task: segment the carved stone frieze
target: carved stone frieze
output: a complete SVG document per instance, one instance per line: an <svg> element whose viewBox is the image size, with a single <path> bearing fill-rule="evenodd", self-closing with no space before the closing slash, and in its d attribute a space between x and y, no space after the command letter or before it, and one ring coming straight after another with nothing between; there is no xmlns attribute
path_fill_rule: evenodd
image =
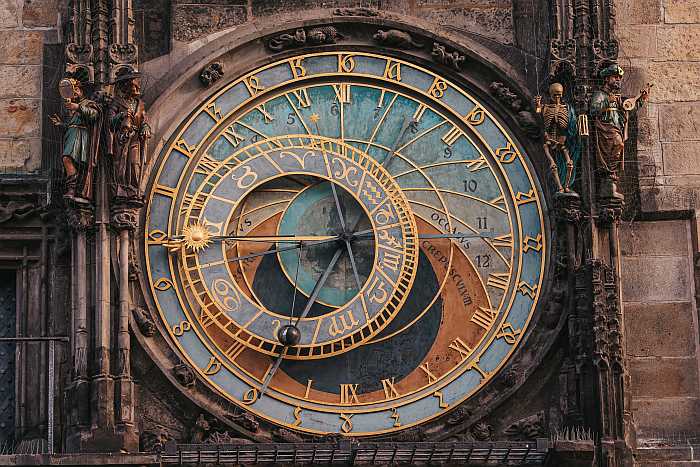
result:
<svg viewBox="0 0 700 467"><path fill-rule="evenodd" d="M379 13L375 10L369 8L361 7L355 8L338 8L334 10L333 14L336 16L350 16L369 17L373 17L378 16Z"/></svg>
<svg viewBox="0 0 700 467"><path fill-rule="evenodd" d="M151 337L155 335L156 331L156 326L148 311L141 307L136 307L132 309L132 313L135 321L140 331L143 335L147 337Z"/></svg>
<svg viewBox="0 0 700 467"><path fill-rule="evenodd" d="M122 44L112 43L109 48L109 55L111 63L119 65L130 64L136 64L138 59L138 50L136 44Z"/></svg>
<svg viewBox="0 0 700 467"><path fill-rule="evenodd" d="M385 30L379 29L373 36L373 40L377 43L384 46L404 50L417 49L421 48L425 45L414 40L410 33L394 29Z"/></svg>
<svg viewBox="0 0 700 467"><path fill-rule="evenodd" d="M495 81L490 84L489 88L492 95L504 105L515 112L522 110L523 106L523 99L522 99L508 87L504 83Z"/></svg>
<svg viewBox="0 0 700 467"><path fill-rule="evenodd" d="M271 39L267 42L268 49L274 52L306 46L328 44L333 44L345 37L333 26L324 26L313 28L301 28L297 29L292 33L283 33Z"/></svg>
<svg viewBox="0 0 700 467"><path fill-rule="evenodd" d="M509 425L503 433L512 440L530 440L546 436L545 417L544 410L537 413L519 420Z"/></svg>
<svg viewBox="0 0 700 467"><path fill-rule="evenodd" d="M278 428L280 429L273 430L272 434L274 438L282 442L289 443L301 443L306 442L306 439L296 433L284 428Z"/></svg>
<svg viewBox="0 0 700 467"><path fill-rule="evenodd" d="M167 442L173 439L169 432L163 426L155 426L143 430L140 435L140 452L159 453L163 451Z"/></svg>
<svg viewBox="0 0 700 467"><path fill-rule="evenodd" d="M209 64L200 72L199 77L200 82L206 87L210 86L224 76L224 67L222 62L217 61Z"/></svg>
<svg viewBox="0 0 700 467"><path fill-rule="evenodd" d="M182 386L187 387L193 387L196 382L196 377L194 372L190 366L184 363L181 363L174 366L172 370L173 374L176 379Z"/></svg>
<svg viewBox="0 0 700 467"><path fill-rule="evenodd" d="M130 206L118 205L112 207L110 223L113 228L118 231L125 230L134 231L138 225L138 208L134 208Z"/></svg>
<svg viewBox="0 0 700 467"><path fill-rule="evenodd" d="M573 39L568 39L563 41L558 39L554 39L550 41L550 50L549 73L550 79L560 79L564 76L570 79L576 78L576 41Z"/></svg>
<svg viewBox="0 0 700 467"><path fill-rule="evenodd" d="M253 442L249 440L244 438L234 437L228 432L221 432L215 431L210 434L203 442L203 444L216 445L224 444L231 445L253 444Z"/></svg>
<svg viewBox="0 0 700 467"><path fill-rule="evenodd" d="M448 66L460 72L462 65L466 58L466 57L455 50L451 51L448 51L447 47L435 41L431 52L431 56L435 62Z"/></svg>
<svg viewBox="0 0 700 467"><path fill-rule="evenodd" d="M461 406L454 411L450 415L446 420L446 425L458 425L463 422L472 415L472 411L468 408L464 406Z"/></svg>
<svg viewBox="0 0 700 467"><path fill-rule="evenodd" d="M582 216L581 209L581 201L579 196L574 193L570 193L568 194L558 194L555 197L555 211L556 217L564 222L576 224L580 222Z"/></svg>
<svg viewBox="0 0 700 467"><path fill-rule="evenodd" d="M233 416L231 419L232 421L240 426L244 429L251 432L255 433L259 431L260 426L259 422L250 414L245 412Z"/></svg>
<svg viewBox="0 0 700 467"><path fill-rule="evenodd" d="M75 231L80 231L84 232L90 229L94 226L94 211L92 205L81 205L70 203L69 204L66 209L65 213L68 226Z"/></svg>
<svg viewBox="0 0 700 467"><path fill-rule="evenodd" d="M28 218L39 213L39 208L33 203L21 203L13 201L8 202L0 205L0 224L13 220L20 220Z"/></svg>
<svg viewBox="0 0 700 467"><path fill-rule="evenodd" d="M617 40L613 39L607 41L602 39L596 39L591 42L591 49L593 57L593 76L597 77L602 69L617 62L619 54L619 44Z"/></svg>

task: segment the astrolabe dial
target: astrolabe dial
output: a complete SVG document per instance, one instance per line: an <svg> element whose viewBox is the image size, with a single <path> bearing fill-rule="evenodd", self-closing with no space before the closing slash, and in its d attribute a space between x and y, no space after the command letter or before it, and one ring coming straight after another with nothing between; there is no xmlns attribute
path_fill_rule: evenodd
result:
<svg viewBox="0 0 700 467"><path fill-rule="evenodd" d="M274 62L234 80L198 107L172 138L153 174L146 217L144 251L150 293L174 348L220 396L273 423L307 433L364 436L386 434L424 423L449 412L488 384L521 344L539 299L548 252L543 200L526 153L484 103L448 79L407 61L365 52L338 51L302 55Z"/></svg>

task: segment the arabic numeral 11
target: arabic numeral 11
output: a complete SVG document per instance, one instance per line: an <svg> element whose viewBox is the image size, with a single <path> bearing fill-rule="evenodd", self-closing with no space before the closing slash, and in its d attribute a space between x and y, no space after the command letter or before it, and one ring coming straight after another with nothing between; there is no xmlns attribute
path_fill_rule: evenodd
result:
<svg viewBox="0 0 700 467"><path fill-rule="evenodd" d="M488 228L487 223L487 217L485 216L481 217L477 217L478 227L480 229L486 229Z"/></svg>

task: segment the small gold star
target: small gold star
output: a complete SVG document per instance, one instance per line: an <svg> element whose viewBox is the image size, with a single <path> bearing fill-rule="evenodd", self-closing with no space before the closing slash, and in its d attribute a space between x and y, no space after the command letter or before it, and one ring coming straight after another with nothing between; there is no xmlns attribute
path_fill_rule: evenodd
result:
<svg viewBox="0 0 700 467"><path fill-rule="evenodd" d="M310 122L316 123L320 120L320 116L318 114L314 113L308 118L312 121Z"/></svg>

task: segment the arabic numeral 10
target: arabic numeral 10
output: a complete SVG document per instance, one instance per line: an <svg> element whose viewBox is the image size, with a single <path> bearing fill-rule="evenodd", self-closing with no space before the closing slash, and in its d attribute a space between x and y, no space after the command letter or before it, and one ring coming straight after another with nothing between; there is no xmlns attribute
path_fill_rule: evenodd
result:
<svg viewBox="0 0 700 467"><path fill-rule="evenodd" d="M463 180L464 186L464 191L474 192L477 190L478 184L476 180Z"/></svg>

